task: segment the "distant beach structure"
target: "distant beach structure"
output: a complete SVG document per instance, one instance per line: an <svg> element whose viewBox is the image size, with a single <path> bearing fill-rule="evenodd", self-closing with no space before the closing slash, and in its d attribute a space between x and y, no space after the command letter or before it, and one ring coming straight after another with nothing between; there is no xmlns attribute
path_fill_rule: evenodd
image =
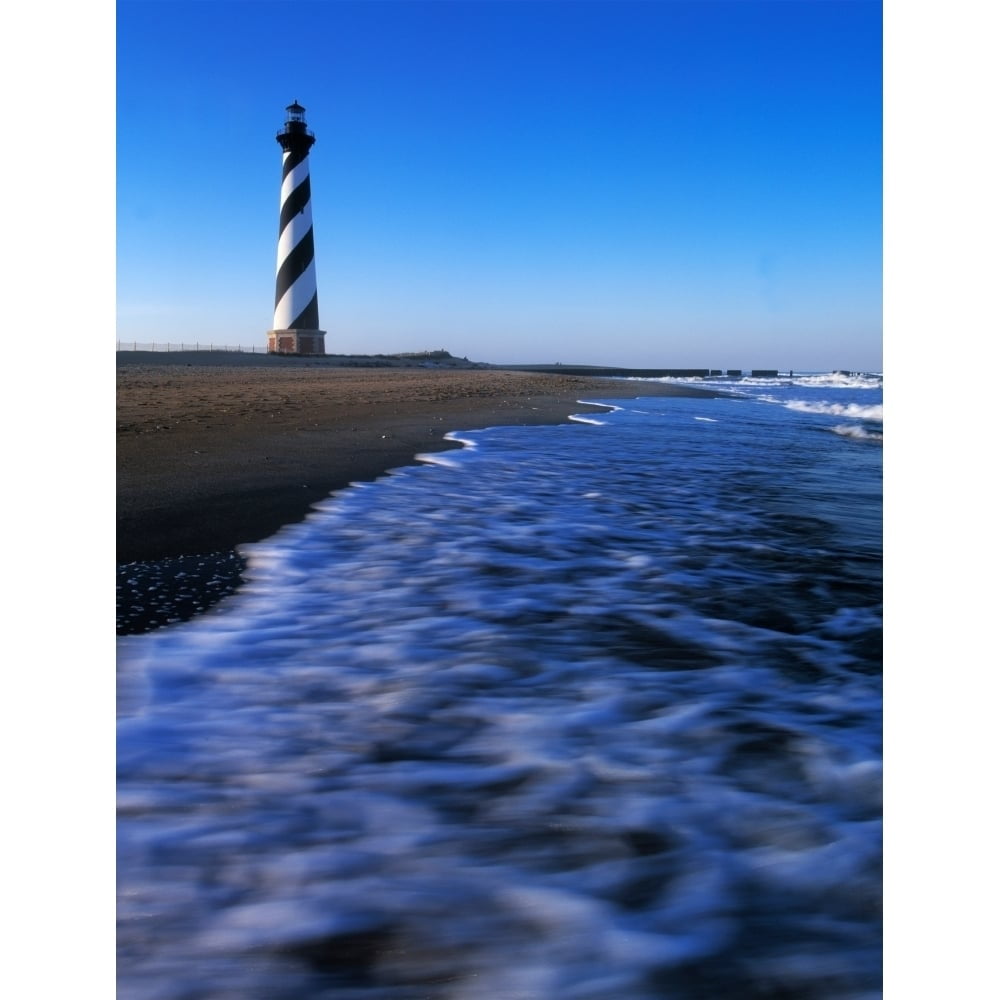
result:
<svg viewBox="0 0 1000 1000"><path fill-rule="evenodd" d="M306 109L295 100L287 109L286 121L275 137L283 151L283 159L274 318L273 327L267 334L267 353L306 355L325 355L325 331L319 329L318 298L316 280L308 155L316 137L307 127L304 115Z"/></svg>

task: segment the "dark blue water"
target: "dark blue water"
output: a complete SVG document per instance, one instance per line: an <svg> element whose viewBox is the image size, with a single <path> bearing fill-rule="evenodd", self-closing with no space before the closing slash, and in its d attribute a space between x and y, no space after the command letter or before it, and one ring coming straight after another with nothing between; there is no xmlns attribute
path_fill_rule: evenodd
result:
<svg viewBox="0 0 1000 1000"><path fill-rule="evenodd" d="M332 497L307 521L247 550L250 582L215 611L189 623L120 640L120 985L127 998L527 998L876 997L881 979L881 380L803 378L729 384L736 397L615 400L616 411L570 425L459 432L470 446Z"/></svg>

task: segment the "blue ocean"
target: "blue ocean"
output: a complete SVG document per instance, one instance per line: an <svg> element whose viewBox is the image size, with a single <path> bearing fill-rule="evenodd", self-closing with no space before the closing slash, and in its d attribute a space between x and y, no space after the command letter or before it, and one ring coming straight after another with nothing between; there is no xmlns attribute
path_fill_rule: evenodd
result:
<svg viewBox="0 0 1000 1000"><path fill-rule="evenodd" d="M454 430L464 448L421 457L417 464L332 495L304 521L246 549L246 584L200 618L119 640L119 996L124 1000L703 1000L856 1000L881 996L882 378L875 374L696 379L719 397L643 397L643 380L625 380L621 398L584 397L609 406L558 426Z"/></svg>

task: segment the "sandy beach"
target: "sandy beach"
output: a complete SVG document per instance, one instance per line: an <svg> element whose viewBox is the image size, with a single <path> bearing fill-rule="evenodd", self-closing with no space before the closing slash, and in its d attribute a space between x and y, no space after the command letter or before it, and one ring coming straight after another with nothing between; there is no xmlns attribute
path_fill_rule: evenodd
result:
<svg viewBox="0 0 1000 1000"><path fill-rule="evenodd" d="M117 356L117 552L118 564L229 549L267 537L284 525L302 520L313 503L354 482L370 481L390 469L412 463L416 454L454 447L443 435L457 429L566 422L570 414L597 410L580 404L579 399L631 397L637 394L629 383L609 379L476 368L378 367L340 366L328 359L283 358L249 354L120 352ZM642 395L687 395L701 390L645 382Z"/></svg>

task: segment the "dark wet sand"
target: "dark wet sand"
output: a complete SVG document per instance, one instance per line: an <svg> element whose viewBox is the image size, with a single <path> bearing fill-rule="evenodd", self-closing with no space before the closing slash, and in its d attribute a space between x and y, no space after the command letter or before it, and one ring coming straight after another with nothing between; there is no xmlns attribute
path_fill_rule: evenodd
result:
<svg viewBox="0 0 1000 1000"><path fill-rule="evenodd" d="M120 563L227 550L268 537L284 525L302 520L313 503L354 482L370 481L390 469L412 463L416 454L457 446L443 439L446 432L494 426L562 423L573 413L597 412L597 408L580 405L579 399L699 394L704 390L653 383L638 385L617 380L476 368L342 367L328 359L292 359L261 355L121 353L117 357L117 556Z"/></svg>

